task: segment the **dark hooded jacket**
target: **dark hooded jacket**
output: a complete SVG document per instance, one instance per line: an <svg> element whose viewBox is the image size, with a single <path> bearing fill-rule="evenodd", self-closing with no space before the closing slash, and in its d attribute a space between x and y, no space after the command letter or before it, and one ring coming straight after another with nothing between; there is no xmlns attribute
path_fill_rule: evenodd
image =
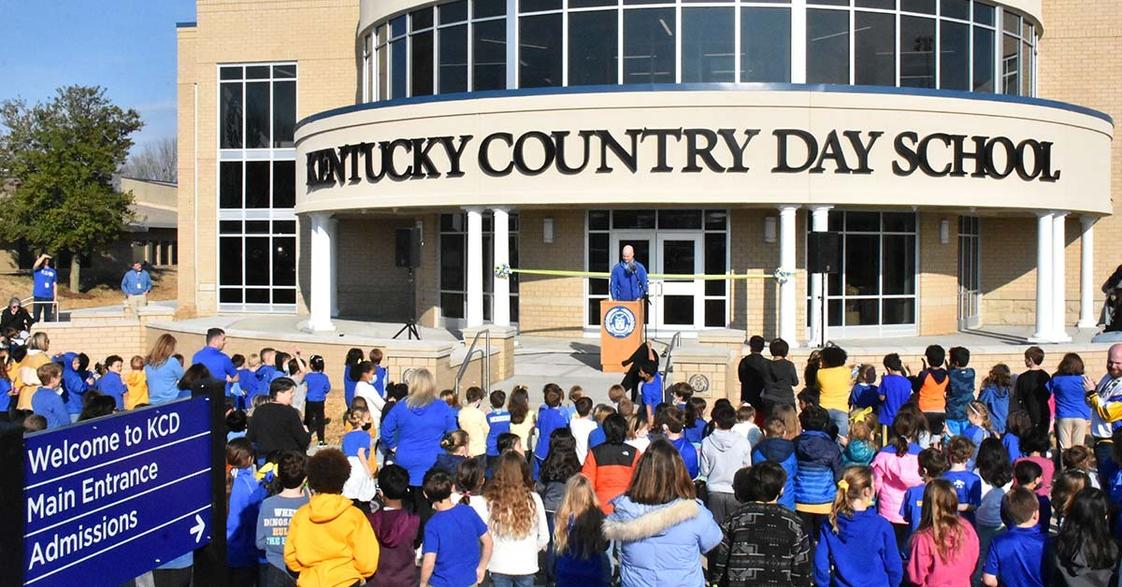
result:
<svg viewBox="0 0 1122 587"><path fill-rule="evenodd" d="M368 515L374 533L381 548L377 571L366 585L370 587L394 587L404 585L416 585L419 579L414 559L415 554L414 545L420 528L420 519L417 515L404 510L387 510L383 509Z"/></svg>

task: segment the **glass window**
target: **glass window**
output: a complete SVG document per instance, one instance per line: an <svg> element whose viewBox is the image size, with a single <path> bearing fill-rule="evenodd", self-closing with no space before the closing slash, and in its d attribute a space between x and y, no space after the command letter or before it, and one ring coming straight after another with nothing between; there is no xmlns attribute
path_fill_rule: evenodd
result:
<svg viewBox="0 0 1122 587"><path fill-rule="evenodd" d="M438 30L439 52L439 93L467 92L467 24L442 28Z"/></svg>
<svg viewBox="0 0 1122 587"><path fill-rule="evenodd" d="M1002 76L1003 84L1002 89L1003 93L1011 95L1020 95L1020 82L1019 78L1020 68L1020 59L1019 49L1021 44L1018 38L1008 34L1004 34L1002 48L1002 61L1003 69Z"/></svg>
<svg viewBox="0 0 1122 587"><path fill-rule="evenodd" d="M746 7L741 9L741 82L789 82L791 78L791 34L791 23L790 8L755 7Z"/></svg>
<svg viewBox="0 0 1122 587"><path fill-rule="evenodd" d="M888 13L859 12L855 13L854 64L854 83L860 85L879 85L896 86L895 34L895 15Z"/></svg>
<svg viewBox="0 0 1122 587"><path fill-rule="evenodd" d="M473 23L473 43L472 47L473 55L473 91L485 90L506 89L506 32L504 19Z"/></svg>
<svg viewBox="0 0 1122 587"><path fill-rule="evenodd" d="M429 31L413 34L411 38L412 43L411 74L410 79L411 91L410 95L414 96L431 95L433 91L433 32Z"/></svg>
<svg viewBox="0 0 1122 587"><path fill-rule="evenodd" d="M272 207L277 208L291 208L295 206L295 161L287 160L289 161L274 161L273 166Z"/></svg>
<svg viewBox="0 0 1122 587"><path fill-rule="evenodd" d="M940 54L940 84L943 89L960 90L970 90L969 70L970 66L969 45L969 37L970 25L948 21L943 21L941 25L939 50Z"/></svg>
<svg viewBox="0 0 1122 587"><path fill-rule="evenodd" d="M246 84L245 92L247 105L246 110L246 148L270 148L270 111L269 82L255 82Z"/></svg>
<svg viewBox="0 0 1122 587"><path fill-rule="evenodd" d="M995 91L994 78L994 31L976 26L973 29L974 40L973 55L973 91L978 92L987 92L991 93Z"/></svg>
<svg viewBox="0 0 1122 587"><path fill-rule="evenodd" d="M568 0L568 4L569 8L601 7L606 6L615 6L619 4L618 0Z"/></svg>
<svg viewBox="0 0 1122 587"><path fill-rule="evenodd" d="M518 0L519 12L522 13L558 10L562 8L561 0Z"/></svg>
<svg viewBox="0 0 1122 587"><path fill-rule="evenodd" d="M273 237L273 258L272 262L273 274L273 285L286 286L295 286L296 241L295 237Z"/></svg>
<svg viewBox="0 0 1122 587"><path fill-rule="evenodd" d="M974 22L980 24L989 26L993 26L995 22L995 8L991 5L990 5L975 1L973 4L973 8Z"/></svg>
<svg viewBox="0 0 1122 587"><path fill-rule="evenodd" d="M902 11L922 13L925 14L935 14L935 0L900 0L900 8Z"/></svg>
<svg viewBox="0 0 1122 587"><path fill-rule="evenodd" d="M239 66L225 66L220 68L220 80L240 80L243 76L243 68Z"/></svg>
<svg viewBox="0 0 1122 587"><path fill-rule="evenodd" d="M292 148L294 144L294 130L296 122L296 81L279 81L273 83L273 136L272 147L277 148Z"/></svg>
<svg viewBox="0 0 1122 587"><path fill-rule="evenodd" d="M562 86L562 15L558 13L519 18L519 88L553 87Z"/></svg>
<svg viewBox="0 0 1122 587"><path fill-rule="evenodd" d="M675 12L674 8L629 9L624 12L624 63L623 84L635 84L674 83L676 76L674 31L676 27Z"/></svg>
<svg viewBox="0 0 1122 587"><path fill-rule="evenodd" d="M702 227L702 210L675 209L659 210L657 216L657 227L662 230L681 229L687 229L700 230Z"/></svg>
<svg viewBox="0 0 1122 587"><path fill-rule="evenodd" d="M457 0L457 1L445 3L438 6L438 20L441 25L462 22L467 20L467 0Z"/></svg>
<svg viewBox="0 0 1122 587"><path fill-rule="evenodd" d="M474 0L473 5L473 19L477 19L501 16L506 14L506 4L505 0Z"/></svg>
<svg viewBox="0 0 1122 587"><path fill-rule="evenodd" d="M242 173L243 163L239 161L233 162L224 161L220 163L219 194L220 208L227 208L234 209L242 207Z"/></svg>
<svg viewBox="0 0 1122 587"><path fill-rule="evenodd" d="M220 263L219 280L222 285L237 286L242 285L242 266L243 262L242 249L242 237L220 237L219 242L219 259Z"/></svg>
<svg viewBox="0 0 1122 587"><path fill-rule="evenodd" d="M896 0L856 0L854 5L860 8L873 8L891 10L895 10L896 6Z"/></svg>
<svg viewBox="0 0 1122 587"><path fill-rule="evenodd" d="M377 28L377 37L376 56L378 75L377 88L378 86L378 100L384 100L389 99L389 72L388 45L386 45L386 27L383 25Z"/></svg>
<svg viewBox="0 0 1122 587"><path fill-rule="evenodd" d="M900 20L900 87L935 88L935 20L926 18L902 16Z"/></svg>
<svg viewBox="0 0 1122 587"><path fill-rule="evenodd" d="M722 232L705 233L704 240L705 251L704 262L704 273L713 275L726 273L726 260L727 250L726 233ZM724 296L727 286L727 282L722 280L705 280L705 296ZM685 273L693 273L692 268Z"/></svg>
<svg viewBox="0 0 1122 587"><path fill-rule="evenodd" d="M246 161L245 166L245 208L270 208L270 165L268 161Z"/></svg>
<svg viewBox="0 0 1122 587"><path fill-rule="evenodd" d="M970 4L969 0L941 0L941 16L948 18L952 18L964 20L969 20L970 16Z"/></svg>
<svg viewBox="0 0 1122 587"><path fill-rule="evenodd" d="M407 55L407 42L406 38L401 38L390 43L391 62L390 79L391 86L390 97L394 99L407 97L407 83L406 85L408 64Z"/></svg>
<svg viewBox="0 0 1122 587"><path fill-rule="evenodd" d="M1003 13L1003 29L1006 33L1018 36L1021 34L1021 17L1017 14L1006 9Z"/></svg>
<svg viewBox="0 0 1122 587"><path fill-rule="evenodd" d="M887 295L892 294L915 294L915 250L916 244L914 235L883 235L884 249L883 293Z"/></svg>
<svg viewBox="0 0 1122 587"><path fill-rule="evenodd" d="M242 93L243 83L226 83L220 84L220 102L221 106L220 119L220 148L243 148L242 133L243 122Z"/></svg>
<svg viewBox="0 0 1122 587"><path fill-rule="evenodd" d="M806 78L808 83L850 84L849 23L849 11L807 9L806 56Z"/></svg>
<svg viewBox="0 0 1122 587"><path fill-rule="evenodd" d="M574 12L569 15L569 71L568 84L572 86L617 83L618 71L618 15L616 10L604 11Z"/></svg>
<svg viewBox="0 0 1122 587"><path fill-rule="evenodd" d="M716 7L714 8L685 8L682 12L682 82L735 82L734 28L735 20L732 7Z"/></svg>
<svg viewBox="0 0 1122 587"><path fill-rule="evenodd" d="M413 11L410 14L410 26L412 31L418 31L430 28L433 26L433 9L428 7Z"/></svg>
<svg viewBox="0 0 1122 587"><path fill-rule="evenodd" d="M270 285L270 237L246 237L245 242L245 266L244 271L247 285ZM267 297L264 302L268 302Z"/></svg>
<svg viewBox="0 0 1122 587"><path fill-rule="evenodd" d="M390 20L390 32L391 38L398 38L403 36L407 33L406 22L406 17L403 15Z"/></svg>
<svg viewBox="0 0 1122 587"><path fill-rule="evenodd" d="M1026 96L1030 96L1034 95L1034 89L1033 84L1034 80L1033 69L1034 56L1033 37L1033 28L1029 25L1025 23L1025 35L1022 39L1021 80L1022 84L1021 91L1021 95Z"/></svg>
<svg viewBox="0 0 1122 587"><path fill-rule="evenodd" d="M248 66L245 68L246 74L246 79L268 79L270 76L270 66Z"/></svg>

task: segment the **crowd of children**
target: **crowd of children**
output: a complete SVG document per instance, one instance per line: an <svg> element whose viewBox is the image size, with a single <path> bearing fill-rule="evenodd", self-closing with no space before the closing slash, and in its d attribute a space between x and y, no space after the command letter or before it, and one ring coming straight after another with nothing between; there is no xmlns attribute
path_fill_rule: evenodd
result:
<svg viewBox="0 0 1122 587"><path fill-rule="evenodd" d="M436 392L431 374L420 369L391 384L382 351L351 350L343 367L346 429L339 449L325 445L326 403L334 388L323 358L267 349L249 357L208 354L183 374L178 387L189 396L191 380L227 374L228 580L234 586L469 585L754 585L1117 585L1122 534L1122 432L1113 429L1122 412L1102 407L1078 354L1066 354L1053 375L1044 372L1041 348L1025 350L1025 371L1016 377L1007 365L995 365L977 386L968 349L930 346L915 376L896 353L883 357L881 376L874 365L852 364L842 348L830 345L813 355L800 378L784 341L753 337L740 370L741 402L696 397L687 383L664 387L653 365L641 364L634 398L620 385L608 390L609 401L598 405L580 389L548 384L534 398L527 388ZM67 353L27 363L27 350L11 349L0 370L0 397L10 398L10 413L31 431L147 405L150 358L111 356L91 369L86 355ZM296 442L287 447L262 440L261 426L274 410L298 420ZM24 372L32 366L39 383L21 411Z"/></svg>

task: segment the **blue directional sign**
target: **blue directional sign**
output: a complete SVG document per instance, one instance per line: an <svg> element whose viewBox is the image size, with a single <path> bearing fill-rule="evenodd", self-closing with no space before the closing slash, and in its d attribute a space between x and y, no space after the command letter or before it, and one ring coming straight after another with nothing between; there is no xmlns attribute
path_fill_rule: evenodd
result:
<svg viewBox="0 0 1122 587"><path fill-rule="evenodd" d="M27 436L24 466L24 584L40 587L86 584L118 585L210 542L211 486L211 435L209 398L197 397L68 426Z"/></svg>

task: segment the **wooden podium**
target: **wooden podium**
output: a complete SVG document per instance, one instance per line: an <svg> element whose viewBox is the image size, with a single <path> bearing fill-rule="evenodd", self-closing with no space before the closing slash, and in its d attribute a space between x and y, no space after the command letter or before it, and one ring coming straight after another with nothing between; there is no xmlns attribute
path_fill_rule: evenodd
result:
<svg viewBox="0 0 1122 587"><path fill-rule="evenodd" d="M620 363L629 358L643 342L643 329L645 318L645 300L627 301L609 300L601 300L600 314L601 330L601 361L602 371L607 373L616 372L622 373L628 370Z"/></svg>

